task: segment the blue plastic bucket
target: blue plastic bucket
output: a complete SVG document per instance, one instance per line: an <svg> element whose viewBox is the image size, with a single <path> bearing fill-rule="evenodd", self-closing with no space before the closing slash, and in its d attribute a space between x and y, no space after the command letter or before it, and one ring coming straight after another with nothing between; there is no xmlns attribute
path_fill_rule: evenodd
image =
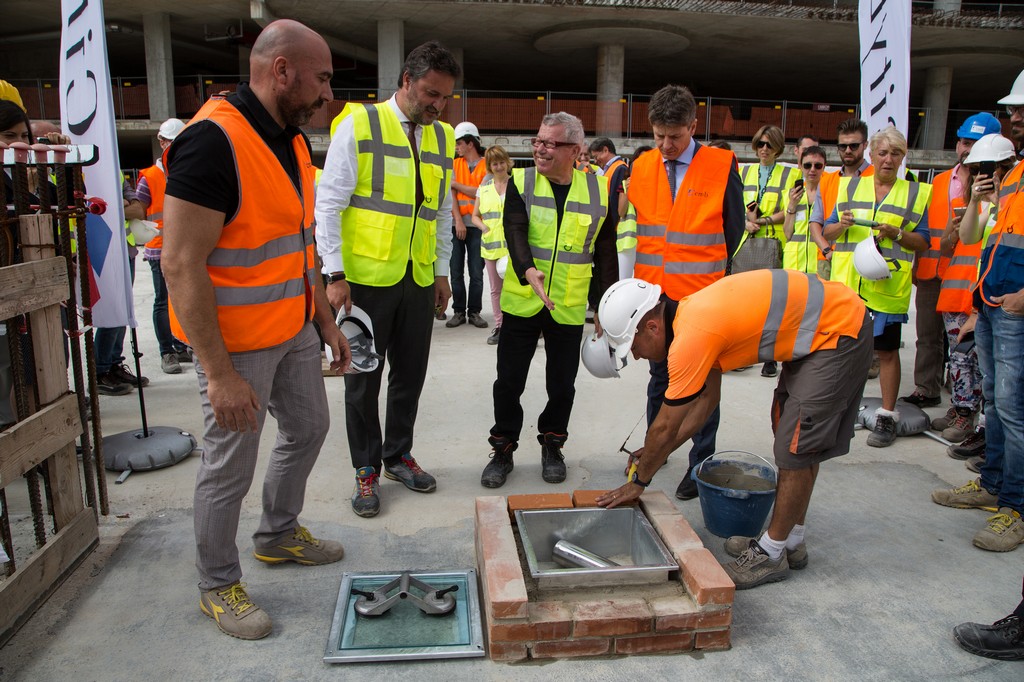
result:
<svg viewBox="0 0 1024 682"><path fill-rule="evenodd" d="M775 499L778 476L774 466L765 459L751 453L735 451L714 454L692 470L691 476L698 488L702 512L707 530L717 536L726 538L735 535L755 537L761 532Z"/></svg>

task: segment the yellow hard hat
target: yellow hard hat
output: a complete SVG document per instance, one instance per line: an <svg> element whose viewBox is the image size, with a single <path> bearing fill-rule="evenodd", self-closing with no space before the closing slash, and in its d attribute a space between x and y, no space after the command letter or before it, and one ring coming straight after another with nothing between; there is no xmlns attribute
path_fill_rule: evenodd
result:
<svg viewBox="0 0 1024 682"><path fill-rule="evenodd" d="M19 106L23 111L26 110L20 94L17 88L6 81L0 79L0 99L13 102Z"/></svg>

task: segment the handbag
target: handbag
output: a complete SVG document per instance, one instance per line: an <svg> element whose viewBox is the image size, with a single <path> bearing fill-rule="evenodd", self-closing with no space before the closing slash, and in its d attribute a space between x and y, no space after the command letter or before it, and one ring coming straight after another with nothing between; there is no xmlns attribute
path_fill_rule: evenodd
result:
<svg viewBox="0 0 1024 682"><path fill-rule="evenodd" d="M731 270L732 274L765 269L780 269L782 265L782 244L775 236L774 227L766 237L754 237L749 235L733 258Z"/></svg>

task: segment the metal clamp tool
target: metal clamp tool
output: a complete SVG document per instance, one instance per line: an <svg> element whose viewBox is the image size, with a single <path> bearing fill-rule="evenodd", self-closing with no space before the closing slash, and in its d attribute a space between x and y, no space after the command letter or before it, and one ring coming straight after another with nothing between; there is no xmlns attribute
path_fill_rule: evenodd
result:
<svg viewBox="0 0 1024 682"><path fill-rule="evenodd" d="M355 611L362 616L373 617L384 615L397 603L401 600L407 599L427 615L446 615L455 609L456 599L453 593L459 589L458 585L452 585L446 588L440 589L415 578L408 572L403 572L399 577L371 592L352 588L351 593L359 595L354 604ZM423 598L410 591L411 586L423 593ZM389 597L388 593L397 588L399 591Z"/></svg>

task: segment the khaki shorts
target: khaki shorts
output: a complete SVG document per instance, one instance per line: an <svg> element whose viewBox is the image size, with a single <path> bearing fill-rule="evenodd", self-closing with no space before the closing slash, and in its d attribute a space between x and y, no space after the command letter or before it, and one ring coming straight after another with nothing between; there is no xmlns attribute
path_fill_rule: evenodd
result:
<svg viewBox="0 0 1024 682"><path fill-rule="evenodd" d="M781 372L772 407L772 421L775 438L773 449L777 466L781 469L802 469L834 457L848 454L872 357L873 324L869 316L865 314L865 320L858 338L842 337L835 349L817 351L797 361L782 363Z"/></svg>

